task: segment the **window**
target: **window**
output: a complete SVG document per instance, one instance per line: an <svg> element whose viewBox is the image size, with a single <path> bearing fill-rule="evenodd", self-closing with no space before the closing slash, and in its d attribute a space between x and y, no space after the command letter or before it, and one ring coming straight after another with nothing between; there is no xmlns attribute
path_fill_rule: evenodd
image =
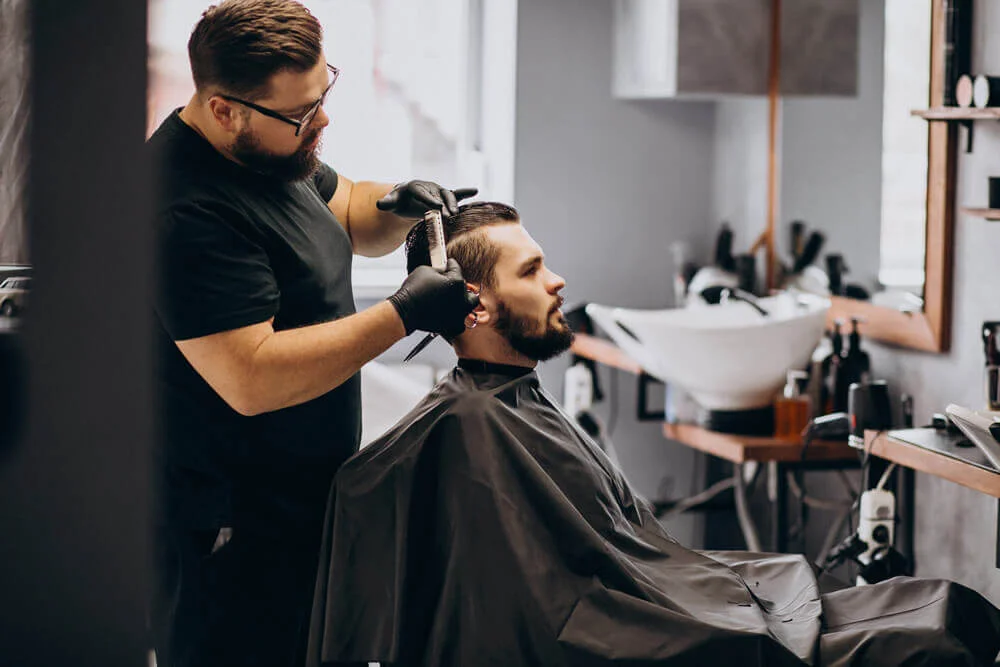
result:
<svg viewBox="0 0 1000 667"><path fill-rule="evenodd" d="M414 178L433 180L450 187L476 186L482 198L513 201L514 94L517 0L308 0L304 2L324 26L325 56L343 72L325 107L332 120L325 133L322 159L353 180L373 180L393 183ZM185 104L193 91L186 54L186 41L201 12L213 2L205 0L150 0L150 58L149 129L150 133L175 108ZM354 258L354 293L360 298L381 298L397 288L405 275L405 264L401 249L383 258Z"/></svg>

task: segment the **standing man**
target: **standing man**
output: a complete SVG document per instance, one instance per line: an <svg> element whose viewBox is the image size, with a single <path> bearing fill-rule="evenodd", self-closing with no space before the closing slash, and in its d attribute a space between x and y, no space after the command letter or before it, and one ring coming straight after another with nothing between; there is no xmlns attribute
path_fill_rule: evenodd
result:
<svg viewBox="0 0 1000 667"><path fill-rule="evenodd" d="M351 287L351 254L379 256L398 247L415 221L431 208L457 213L457 200L476 194L474 189L452 191L422 180L393 186L347 180L316 158L322 131L331 122L322 106L339 73L323 56L320 25L305 7L291 0L228 0L206 11L190 36L189 54L196 92L187 105L166 119L149 140L161 172L157 215L159 290L156 306L159 334L160 439L156 458L157 508L155 517L153 631L159 667L289 666L302 664L325 503L333 473L358 447L360 428L359 368L413 330L456 333L475 303L455 262L444 273L425 267L411 273L398 291L387 300L356 314Z"/></svg>

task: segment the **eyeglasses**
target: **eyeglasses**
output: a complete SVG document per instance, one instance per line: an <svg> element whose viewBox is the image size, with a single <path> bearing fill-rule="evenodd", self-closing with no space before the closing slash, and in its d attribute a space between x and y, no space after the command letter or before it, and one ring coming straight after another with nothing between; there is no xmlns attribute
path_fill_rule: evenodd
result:
<svg viewBox="0 0 1000 667"><path fill-rule="evenodd" d="M243 105L265 116L279 120L296 127L295 137L298 137L314 118L319 109L324 103L327 95L338 79L340 71L337 67L327 64L327 67L331 73L331 81L321 96L305 113L299 120L293 119L267 108L239 98L223 94L218 95L224 99Z"/></svg>

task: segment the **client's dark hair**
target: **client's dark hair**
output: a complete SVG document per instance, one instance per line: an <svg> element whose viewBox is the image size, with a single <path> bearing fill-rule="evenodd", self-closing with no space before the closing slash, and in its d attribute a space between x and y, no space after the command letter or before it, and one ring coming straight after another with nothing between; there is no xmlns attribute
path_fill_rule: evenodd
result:
<svg viewBox="0 0 1000 667"><path fill-rule="evenodd" d="M458 261L466 281L488 287L494 286L494 269L501 250L478 231L491 225L518 223L520 219L517 211L511 206L494 202L476 202L460 205L457 215L443 218L447 256ZM422 219L408 233L405 244L408 273L419 266L430 264L428 236L425 223Z"/></svg>

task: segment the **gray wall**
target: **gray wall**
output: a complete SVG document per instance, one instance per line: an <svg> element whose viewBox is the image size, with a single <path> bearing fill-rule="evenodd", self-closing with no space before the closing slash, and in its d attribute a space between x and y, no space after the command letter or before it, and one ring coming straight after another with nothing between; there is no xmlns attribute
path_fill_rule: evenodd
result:
<svg viewBox="0 0 1000 667"><path fill-rule="evenodd" d="M693 250L703 253L712 222L711 195L715 113L711 103L671 102L628 102L611 99L612 3L608 0L532 0L519 3L515 199L525 224L546 251L547 263L567 280L566 303L592 302L638 307L670 306L672 265L668 248L673 241L690 241ZM689 492L695 455L689 449L663 440L658 423L638 423L634 417L634 376L621 374L617 426L613 435L625 474L640 492L649 497ZM541 371L544 384L552 391L561 388L566 359L546 363ZM685 517L668 525L677 538L689 544L696 540L695 519ZM608 401L599 407L602 417L608 417Z"/></svg>
<svg viewBox="0 0 1000 667"><path fill-rule="evenodd" d="M1000 246L1000 225L956 213L953 332L951 353L931 355L873 346L873 365L879 375L888 379L895 390L913 393L918 422L925 422L932 412L940 412L950 401L974 407L983 405L982 382L983 356L979 328L984 319L1000 319L1000 302L995 291L1000 282L1000 265L996 255ZM951 577L986 594L994 603L1000 603L1000 571L994 567L998 501L952 483L917 473L917 507L916 542L918 575ZM957 206L985 206L987 199L987 177L1000 175L1000 125L980 121L975 127L974 154L959 154ZM1000 73L1000 6L991 0L976 0L973 72Z"/></svg>
<svg viewBox="0 0 1000 667"><path fill-rule="evenodd" d="M734 233L734 252L741 253L746 252L766 226L767 204L768 130L768 101L759 97L725 98L717 103L714 133L714 158L712 208L713 231L719 227L718 223L727 222ZM763 255L758 255L758 261L763 261Z"/></svg>

